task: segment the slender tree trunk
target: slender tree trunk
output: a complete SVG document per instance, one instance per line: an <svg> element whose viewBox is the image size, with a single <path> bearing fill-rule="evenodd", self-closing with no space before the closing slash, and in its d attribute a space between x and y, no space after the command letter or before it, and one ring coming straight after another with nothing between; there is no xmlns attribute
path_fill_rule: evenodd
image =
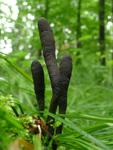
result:
<svg viewBox="0 0 113 150"><path fill-rule="evenodd" d="M78 0L78 4L77 15L77 33L76 37L77 41L77 48L80 48L81 47L81 43L80 39L81 35L81 0Z"/></svg>
<svg viewBox="0 0 113 150"><path fill-rule="evenodd" d="M104 66L106 65L105 50L105 26L104 22L105 16L105 0L99 0L99 49L101 54L100 59L100 64Z"/></svg>
<svg viewBox="0 0 113 150"><path fill-rule="evenodd" d="M77 48L81 48L81 40L80 42L81 34L81 4L82 0L78 0L78 4L77 13L77 23L76 32L77 32L76 36L77 44ZM77 54L77 64L80 64L81 63L80 56L80 51L78 51Z"/></svg>
<svg viewBox="0 0 113 150"><path fill-rule="evenodd" d="M113 0L111 0L111 16L112 26L113 24ZM112 62L113 60L113 44L112 46ZM113 77L113 64L112 66L112 79ZM112 37L113 35L113 29L112 31Z"/></svg>
<svg viewBox="0 0 113 150"><path fill-rule="evenodd" d="M46 18L48 18L49 6L49 0L45 0L45 5L44 18L48 19Z"/></svg>

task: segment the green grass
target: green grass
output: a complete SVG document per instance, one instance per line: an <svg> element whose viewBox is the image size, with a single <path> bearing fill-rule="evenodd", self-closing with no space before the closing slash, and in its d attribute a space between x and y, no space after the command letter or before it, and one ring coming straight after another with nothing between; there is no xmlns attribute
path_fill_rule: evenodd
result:
<svg viewBox="0 0 113 150"><path fill-rule="evenodd" d="M113 118L112 120L113 112L113 91L112 93L113 85L112 78L110 78L110 71L109 67L105 67L101 68L98 64L93 65L93 63L91 64L87 63L87 57L80 66L76 66L73 60L73 71L70 86L68 92L68 105L67 112L65 116L65 121L61 116L57 115L50 114L59 122L63 122L64 126L63 133L60 135L52 137L58 140L59 146L59 150L69 149L70 150L113 150ZM30 67L31 60L29 60L29 66L27 70L19 64L17 66L16 61L12 60L12 56L8 56L0 54L0 70L1 68L0 83L1 87L0 92L0 119L1 123L0 130L2 131L0 135L0 140L2 143L0 149L3 150L8 146L10 142L19 137L27 138L36 145L38 144L40 150L43 149L43 143L39 140L37 141L35 137L31 139L26 131L21 125L21 121L17 119L9 108L10 100L9 95L13 95L12 96L14 103L20 103L26 115L26 116L37 115L38 113L36 106L36 101L35 96L33 90L33 86L31 78ZM50 82L48 76L46 67L42 59L40 61L42 62L45 70L46 84L46 105L45 116L49 115L48 114L48 108L50 101L51 97L51 93ZM5 103L5 107L3 107L4 101L9 103Z"/></svg>

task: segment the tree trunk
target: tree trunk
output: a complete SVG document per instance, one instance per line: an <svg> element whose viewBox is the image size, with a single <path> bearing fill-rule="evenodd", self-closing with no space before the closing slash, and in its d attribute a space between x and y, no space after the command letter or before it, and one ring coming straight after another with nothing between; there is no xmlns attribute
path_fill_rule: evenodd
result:
<svg viewBox="0 0 113 150"><path fill-rule="evenodd" d="M77 15L77 33L76 37L77 41L77 48L80 48L81 47L81 43L80 39L81 35L81 0L78 0L78 4Z"/></svg>
<svg viewBox="0 0 113 150"><path fill-rule="evenodd" d="M48 19L46 18L48 18L49 6L49 1L47 0L45 0L45 5L44 18Z"/></svg>
<svg viewBox="0 0 113 150"><path fill-rule="evenodd" d="M77 46L76 44L77 48L81 48L81 40L80 42L81 34L81 1L83 0L78 0L78 4L77 13L77 25L76 29L77 35L76 33ZM80 64L81 63L80 56L80 52L78 49L77 54L77 64Z"/></svg>
<svg viewBox="0 0 113 150"><path fill-rule="evenodd" d="M100 58L100 64L104 66L106 65L105 50L105 26L104 22L105 16L105 0L99 0L99 45L100 55L101 53Z"/></svg>
<svg viewBox="0 0 113 150"><path fill-rule="evenodd" d="M111 19L113 25L113 0L111 0L111 16L112 18ZM113 60L113 44L112 46L112 62ZM112 79L113 77L113 63L112 65ZM112 31L112 37L113 35L113 29Z"/></svg>

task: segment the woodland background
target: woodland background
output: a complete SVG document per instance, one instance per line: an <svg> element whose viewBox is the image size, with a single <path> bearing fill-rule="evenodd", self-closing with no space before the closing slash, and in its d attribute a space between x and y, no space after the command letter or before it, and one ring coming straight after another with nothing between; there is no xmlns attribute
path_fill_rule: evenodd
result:
<svg viewBox="0 0 113 150"><path fill-rule="evenodd" d="M20 103L27 117L32 116L32 114L36 114L36 101L33 89L31 74L31 63L34 59L38 59L43 65L46 78L46 111L48 108L51 97L51 90L49 78L42 54L42 50L39 37L37 23L39 18L43 17L47 18L53 30L55 37L58 63L63 55L68 54L73 58L73 69L70 86L68 92L68 105L66 117L66 121L64 121L64 130L63 134L57 137L61 146L59 149L90 150L106 150L113 149L113 74L113 0L33 0L17 0L13 8L10 2L0 1L0 16L1 20L0 31L1 32L0 37L0 149L6 149L9 143L18 137L26 137L26 131L21 132L19 119L14 116L11 111L10 106L15 106L16 110L18 108L16 104Z"/></svg>

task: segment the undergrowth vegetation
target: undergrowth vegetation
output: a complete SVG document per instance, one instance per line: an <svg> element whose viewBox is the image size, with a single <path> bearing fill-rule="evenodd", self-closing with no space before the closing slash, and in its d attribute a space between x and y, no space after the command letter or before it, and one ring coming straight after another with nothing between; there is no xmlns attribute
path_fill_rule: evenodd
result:
<svg viewBox="0 0 113 150"><path fill-rule="evenodd" d="M113 47L112 44L113 22L111 28L107 29L109 23L113 21L109 21L113 16L111 13L111 6L108 0L106 0L106 13L105 17L106 41L106 51L105 55L106 61L105 65L100 64L100 60L101 54L99 50L98 35L98 1L96 0L91 1L89 0L82 2L81 16L81 29L82 35L79 37L82 47L76 47L77 39L76 40L77 32L77 21L78 4L79 0L74 2L73 0L49 1L33 1L29 0L25 2L17 0L18 14L16 19L13 18L10 6L8 6L10 14L8 14L2 10L0 16L3 22L0 28L2 32L0 42L1 42L0 53L0 150L15 150L18 146L18 142L26 148L26 150L41 150L45 149L50 150L54 140L58 142L58 150L113 150L113 69L112 51ZM68 96L67 107L66 115L54 114L50 113L48 110L50 103L52 93L47 69L41 53L41 46L37 29L37 20L42 16L48 19L55 35L57 54L57 61L60 62L61 58L64 54L69 54L72 58L73 69L67 96ZM29 125L34 123L35 117L40 116L39 108L37 110L37 103L34 91L31 69L31 64L33 60L38 60L43 66L45 78L45 104L46 102L43 121L49 115L57 121L52 126L57 127L63 122L63 133L53 136L48 146L45 146L48 139L39 134L31 134L31 129ZM6 54L4 49L3 48L5 41L7 46L7 40L11 40L12 47L12 52ZM12 27L8 26L11 31L8 32L7 23L12 23ZM4 2L0 2L0 4L7 6ZM81 63L77 63L79 59ZM6 21L4 24L4 17Z"/></svg>
<svg viewBox="0 0 113 150"><path fill-rule="evenodd" d="M59 122L63 122L64 126L63 133L53 138L59 141L60 149L64 149L66 146L66 149L88 149L101 150L105 149L105 150L113 148L113 118L112 120L113 113L112 104L113 94L112 90L113 88L112 81L112 77L111 79L105 74L109 74L110 70L106 67L102 67L97 64L97 65L90 64L84 60L86 62L79 66L77 66L75 61L73 61L73 69L71 81L68 92L68 103L67 112L65 116L67 118L64 120L58 115L52 116ZM35 94L34 96L33 86L31 78L30 67L31 60L29 60L29 64L27 61L26 70L18 65L17 65L15 60L13 60L13 56L9 56L0 54L1 59L0 63L1 69L2 74L0 80L1 90L0 88L1 93L0 100L0 121L1 123L0 128L1 132L0 137L1 145L0 143L1 150L8 146L11 142L20 137L26 139L32 143L34 139L28 133L27 129L23 128L22 124L26 122L24 118L28 118L28 120L34 115L38 115L36 105ZM48 116L48 106L50 102L51 89L49 84L49 80L47 74L46 77L46 109L43 115ZM12 106L14 106L17 110L21 117L16 117L13 111ZM21 110L18 108L20 104L25 114L22 114ZM102 81L98 80L102 78L104 79ZM45 75L47 71L45 67ZM44 61L40 59L41 63ZM24 60L23 63L24 66Z"/></svg>

